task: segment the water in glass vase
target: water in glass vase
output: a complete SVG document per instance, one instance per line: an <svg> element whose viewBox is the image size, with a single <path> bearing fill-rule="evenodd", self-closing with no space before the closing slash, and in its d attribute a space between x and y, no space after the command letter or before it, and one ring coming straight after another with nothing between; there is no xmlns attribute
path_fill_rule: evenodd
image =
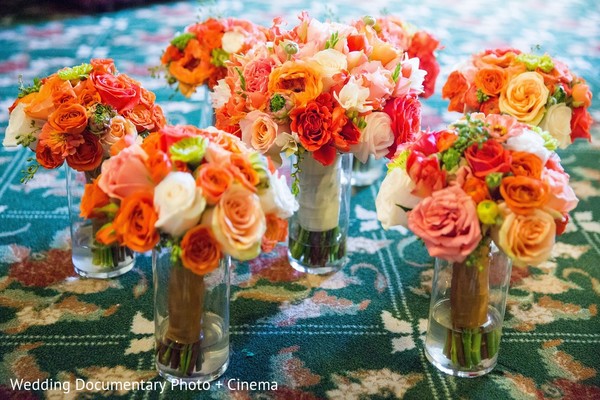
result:
<svg viewBox="0 0 600 400"><path fill-rule="evenodd" d="M156 358L159 374L169 381L211 381L216 379L224 373L227 368L229 359L229 335L222 318L215 314L208 312L203 315L201 338L197 342L190 344L184 344L171 341L165 337L169 324L168 318L164 320L161 326L159 336L164 339L156 344L157 352Z"/></svg>
<svg viewBox="0 0 600 400"><path fill-rule="evenodd" d="M488 306L487 321L477 329L452 329L450 300L446 299L437 303L433 308L425 344L425 353L429 361L442 371L449 374L462 377L477 377L487 373L493 369L497 361L502 325L502 319L498 311L494 307Z"/></svg>
<svg viewBox="0 0 600 400"><path fill-rule="evenodd" d="M297 270L308 273L323 274L339 270L347 262L346 251L345 236L340 233L338 227L324 232L311 232L303 228L298 224L293 223L289 235L288 251L290 264Z"/></svg>

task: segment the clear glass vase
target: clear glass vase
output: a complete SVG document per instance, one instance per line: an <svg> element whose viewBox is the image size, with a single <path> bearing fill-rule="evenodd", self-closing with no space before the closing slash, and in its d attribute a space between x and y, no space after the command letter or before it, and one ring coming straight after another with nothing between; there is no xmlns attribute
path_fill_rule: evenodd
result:
<svg viewBox="0 0 600 400"><path fill-rule="evenodd" d="M311 153L306 152L301 157L299 162L296 158L292 160L292 180L297 179L299 188L297 196L299 208L289 221L288 258L292 267L298 271L315 274L324 274L334 272L342 268L347 261L346 244L349 224L352 164L352 153L337 154L333 163L328 166L324 166L313 158Z"/></svg>
<svg viewBox="0 0 600 400"><path fill-rule="evenodd" d="M178 262L174 264L171 255L171 248L154 249L152 256L154 291L154 311L156 352L155 365L160 375L171 382L180 381L208 382L216 379L226 371L229 360L229 323L230 275L231 257L225 257L221 259L219 267L205 275L199 275L184 267Z"/></svg>
<svg viewBox="0 0 600 400"><path fill-rule="evenodd" d="M428 328L425 343L425 353L428 360L440 370L448 374L463 377L475 377L483 375L491 371L497 363L502 327L511 273L512 261L490 241L481 246L462 263L453 263L436 257L432 288Z"/></svg>
<svg viewBox="0 0 600 400"><path fill-rule="evenodd" d="M356 158L353 159L352 174L351 180L352 186L362 187L371 185L381 177L383 170L384 160L382 159L377 160L373 155L369 155L367 160L364 164Z"/></svg>
<svg viewBox="0 0 600 400"><path fill-rule="evenodd" d="M132 269L135 263L134 252L126 247L117 245L105 246L98 244L95 240L95 233L104 225L105 221L99 220L85 220L80 215L80 205L85 185L91 183L100 173L99 168L93 171L79 172L65 165L68 205L72 251L72 260L75 270L80 276L103 279L120 276Z"/></svg>

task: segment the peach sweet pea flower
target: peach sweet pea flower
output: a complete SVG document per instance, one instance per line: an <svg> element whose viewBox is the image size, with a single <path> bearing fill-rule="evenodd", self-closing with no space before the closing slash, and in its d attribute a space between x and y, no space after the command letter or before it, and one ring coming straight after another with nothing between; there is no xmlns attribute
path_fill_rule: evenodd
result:
<svg viewBox="0 0 600 400"><path fill-rule="evenodd" d="M429 253L433 257L439 257L452 262L462 262L474 251L481 239L481 232L475 204L469 196L458 185L453 185L432 193L429 197L422 200L408 215L408 228L424 241Z"/></svg>
<svg viewBox="0 0 600 400"><path fill-rule="evenodd" d="M500 95L499 105L501 112L514 116L520 121L535 125L539 124L544 115L545 107L549 95L549 91L545 84L542 76L534 71L518 74L510 80Z"/></svg>
<svg viewBox="0 0 600 400"><path fill-rule="evenodd" d="M102 174L98 184L101 189L111 197L122 199L136 192L147 191L152 191L154 186L151 176L145 164L148 157L139 145L135 144L127 147L114 156L105 161L102 165Z"/></svg>

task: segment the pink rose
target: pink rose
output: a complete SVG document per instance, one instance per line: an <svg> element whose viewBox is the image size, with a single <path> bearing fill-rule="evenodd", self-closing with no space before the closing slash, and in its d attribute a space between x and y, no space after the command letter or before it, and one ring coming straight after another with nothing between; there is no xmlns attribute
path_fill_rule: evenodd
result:
<svg viewBox="0 0 600 400"><path fill-rule="evenodd" d="M578 200L573 190L569 185L569 175L563 172L561 172L551 169L545 168L542 172L542 179L547 182L550 188L549 199L547 206L563 214L567 213L575 208L578 204Z"/></svg>
<svg viewBox="0 0 600 400"><path fill-rule="evenodd" d="M389 149L387 157L391 158L394 154L398 145L414 140L415 137L420 130L421 124L421 104L417 96L413 94L395 98L387 103L384 110L390 117L392 121L391 126L395 137L395 141Z"/></svg>
<svg viewBox="0 0 600 400"><path fill-rule="evenodd" d="M272 69L273 61L271 58L264 58L251 61L244 67L243 73L246 84L246 90L249 92L261 92L266 93L268 88L269 75Z"/></svg>
<svg viewBox="0 0 600 400"><path fill-rule="evenodd" d="M264 154L269 150L275 141L277 134L278 126L269 115L261 111L255 110L247 114L239 123L242 135L242 139L246 144Z"/></svg>
<svg viewBox="0 0 600 400"><path fill-rule="evenodd" d="M210 141L207 147L204 158L207 162L222 166L230 163L231 157L231 152L224 149L220 146Z"/></svg>
<svg viewBox="0 0 600 400"><path fill-rule="evenodd" d="M459 186L451 186L435 192L420 202L408 215L408 228L424 241L429 253L433 257L439 257L452 262L463 262L469 254L474 251L481 239L481 232L475 204L470 197Z"/></svg>
<svg viewBox="0 0 600 400"><path fill-rule="evenodd" d="M108 159L102 164L102 173L98 183L99 186L108 196L122 200L127 197L136 192L147 191L152 191L154 187L150 172L146 169L145 160L149 157L139 145L135 144L125 148L115 156Z"/></svg>

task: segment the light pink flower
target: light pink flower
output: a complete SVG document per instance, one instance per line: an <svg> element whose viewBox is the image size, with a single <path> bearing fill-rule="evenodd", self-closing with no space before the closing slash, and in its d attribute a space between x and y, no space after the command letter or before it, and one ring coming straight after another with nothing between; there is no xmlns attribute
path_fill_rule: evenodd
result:
<svg viewBox="0 0 600 400"><path fill-rule="evenodd" d="M268 80L273 64L273 60L269 58L263 58L250 61L249 63L244 66L243 73L246 84L246 90L249 92L260 92L267 93Z"/></svg>
<svg viewBox="0 0 600 400"><path fill-rule="evenodd" d="M263 154L269 151L277 136L278 126L269 115L260 111L256 110L247 114L239 123L242 135L242 140L248 145Z"/></svg>
<svg viewBox="0 0 600 400"><path fill-rule="evenodd" d="M547 204L548 206L562 214L568 213L576 207L578 203L578 200L573 190L569 184L569 175L563 172L560 172L552 169L544 168L542 175L542 179L548 183L550 187L549 200Z"/></svg>
<svg viewBox="0 0 600 400"><path fill-rule="evenodd" d="M508 115L491 114L486 116L484 120L487 125L488 123L488 131L491 137L496 139L499 142L503 142L511 137L520 135L527 126L517 120L513 117Z"/></svg>
<svg viewBox="0 0 600 400"><path fill-rule="evenodd" d="M108 159L102 164L101 175L98 184L101 189L110 197L121 199L121 200L136 192L153 190L154 186L151 176L145 164L145 160L149 157L139 145L135 144L125 148L115 156Z"/></svg>
<svg viewBox="0 0 600 400"><path fill-rule="evenodd" d="M475 204L470 197L459 186L451 186L435 192L423 200L408 214L408 228L424 241L429 253L433 257L439 257L452 262L463 262L469 254L474 251L481 239L481 232Z"/></svg>

